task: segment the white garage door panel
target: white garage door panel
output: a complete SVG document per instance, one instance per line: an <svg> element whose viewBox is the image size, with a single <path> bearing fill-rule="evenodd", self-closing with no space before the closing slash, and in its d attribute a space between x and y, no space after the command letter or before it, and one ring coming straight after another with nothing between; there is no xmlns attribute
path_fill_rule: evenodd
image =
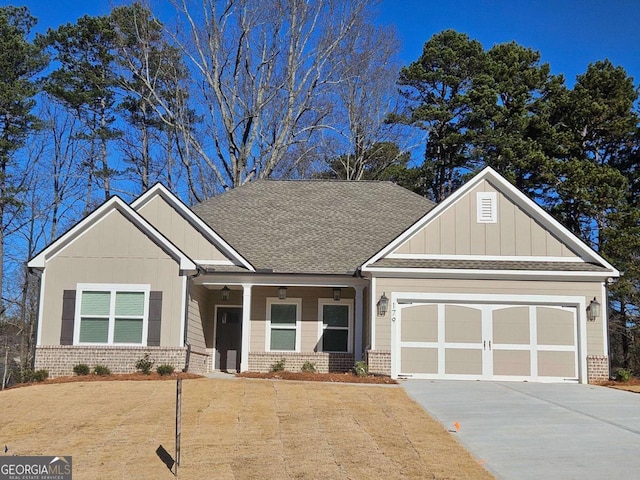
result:
<svg viewBox="0 0 640 480"><path fill-rule="evenodd" d="M403 304L396 315L399 331L400 348L395 351L399 375L427 378L456 378L543 381L576 381L578 376L577 334L576 307L545 305L458 304L452 302L438 303Z"/></svg>

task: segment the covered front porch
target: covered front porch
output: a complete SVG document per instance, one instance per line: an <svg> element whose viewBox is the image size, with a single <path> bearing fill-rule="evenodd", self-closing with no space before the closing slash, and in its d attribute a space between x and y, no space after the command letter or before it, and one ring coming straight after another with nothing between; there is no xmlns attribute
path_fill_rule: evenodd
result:
<svg viewBox="0 0 640 480"><path fill-rule="evenodd" d="M313 364L317 372L341 372L350 370L356 361L362 360L369 331L365 321L368 291L366 279L349 276L257 275L206 273L192 280L189 286L189 295L186 339L197 362L204 363L197 367L206 371L269 371L276 363L284 361L284 369L298 372L305 363Z"/></svg>

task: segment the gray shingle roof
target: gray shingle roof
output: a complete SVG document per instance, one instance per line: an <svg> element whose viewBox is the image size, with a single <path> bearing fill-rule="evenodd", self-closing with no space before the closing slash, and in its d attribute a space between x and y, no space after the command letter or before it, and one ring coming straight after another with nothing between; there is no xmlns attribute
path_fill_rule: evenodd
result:
<svg viewBox="0 0 640 480"><path fill-rule="evenodd" d="M366 182L313 180L291 181L259 180L212 198L191 209L252 264L258 270L271 270L276 273L350 274L435 206L432 202L390 182Z"/></svg>
<svg viewBox="0 0 640 480"><path fill-rule="evenodd" d="M435 269L457 269L480 270L514 270L583 272L609 272L608 269L602 266L590 263L578 262L506 261L495 260L495 261L473 260L413 259L382 258L370 266L374 267L389 268L412 268Z"/></svg>

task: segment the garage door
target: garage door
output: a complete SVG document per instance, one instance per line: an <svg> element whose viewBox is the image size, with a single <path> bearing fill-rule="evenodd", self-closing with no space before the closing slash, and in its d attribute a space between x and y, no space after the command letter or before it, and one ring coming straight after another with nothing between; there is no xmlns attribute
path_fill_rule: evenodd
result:
<svg viewBox="0 0 640 480"><path fill-rule="evenodd" d="M396 317L399 330L399 356L394 359L397 363L396 370L399 375L421 378L446 378L547 381L578 381L578 371L576 307L549 305L458 304L452 303L425 303L400 305Z"/></svg>

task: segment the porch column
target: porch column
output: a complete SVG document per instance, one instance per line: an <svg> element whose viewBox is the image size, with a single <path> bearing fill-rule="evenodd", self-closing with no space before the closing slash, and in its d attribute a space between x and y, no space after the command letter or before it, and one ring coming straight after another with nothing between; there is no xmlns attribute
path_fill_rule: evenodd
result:
<svg viewBox="0 0 640 480"><path fill-rule="evenodd" d="M355 305L354 309L355 321L355 327L354 331L355 339L355 361L359 361L363 359L363 294L364 286L358 285L354 286L355 292Z"/></svg>
<svg viewBox="0 0 640 480"><path fill-rule="evenodd" d="M249 356L251 332L251 292L252 284L243 284L242 321L242 333L241 354L240 371L243 372L248 371L249 367Z"/></svg>

